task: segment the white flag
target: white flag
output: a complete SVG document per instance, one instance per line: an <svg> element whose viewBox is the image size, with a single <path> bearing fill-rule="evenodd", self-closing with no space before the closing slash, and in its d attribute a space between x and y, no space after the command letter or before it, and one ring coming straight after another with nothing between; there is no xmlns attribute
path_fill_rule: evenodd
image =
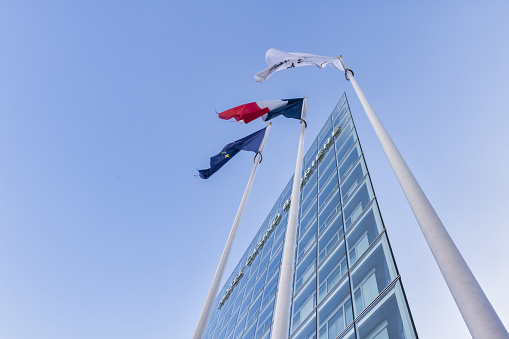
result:
<svg viewBox="0 0 509 339"><path fill-rule="evenodd" d="M324 68L328 64L341 71L345 71L339 59L340 58L327 57L303 53L288 53L272 48L270 48L266 53L266 63L268 68L258 73L254 77L257 82L262 82L270 77L275 72L284 69L309 65L314 65L320 68Z"/></svg>

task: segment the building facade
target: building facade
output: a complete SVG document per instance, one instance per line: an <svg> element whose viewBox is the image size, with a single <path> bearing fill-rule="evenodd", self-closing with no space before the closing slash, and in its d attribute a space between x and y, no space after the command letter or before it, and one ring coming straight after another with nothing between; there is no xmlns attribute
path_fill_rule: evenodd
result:
<svg viewBox="0 0 509 339"><path fill-rule="evenodd" d="M303 173L293 288L291 320L289 331L289 339L370 339L417 338L417 336L382 220L346 97L343 95L304 158ZM216 299L216 307L212 313L205 335L207 339L270 339L289 207L292 183L291 178L240 261Z"/></svg>

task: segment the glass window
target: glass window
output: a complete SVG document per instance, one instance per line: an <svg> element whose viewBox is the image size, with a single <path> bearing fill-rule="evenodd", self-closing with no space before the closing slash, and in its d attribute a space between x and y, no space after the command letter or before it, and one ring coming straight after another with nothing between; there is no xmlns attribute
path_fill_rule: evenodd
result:
<svg viewBox="0 0 509 339"><path fill-rule="evenodd" d="M348 325L353 321L353 316L351 299L350 294L350 287L347 278L320 307L318 310L318 323L319 331L318 339L335 339L339 334L343 332Z"/></svg>
<svg viewBox="0 0 509 339"><path fill-rule="evenodd" d="M230 319L228 323L228 327L227 332L228 333L234 329L236 322L238 318L239 314L238 312L234 312L232 317Z"/></svg>
<svg viewBox="0 0 509 339"><path fill-rule="evenodd" d="M339 164L342 160L343 160L345 156L352 147L354 144L356 140L356 136L355 131L352 131L349 136L347 136L345 141L340 145L336 142L337 156L337 160Z"/></svg>
<svg viewBox="0 0 509 339"><path fill-rule="evenodd" d="M318 262L321 262L330 252L334 247L340 240L344 232L343 230L342 219L341 213L338 213L330 225L323 234L319 237L318 248L319 253L318 256Z"/></svg>
<svg viewBox="0 0 509 339"><path fill-rule="evenodd" d="M307 229L302 236L298 241L297 248L297 262L301 259L302 255L308 251L314 242L317 237L317 226L316 222L309 227Z"/></svg>
<svg viewBox="0 0 509 339"><path fill-rule="evenodd" d="M305 320L308 315L312 312L316 305L316 283L315 279L311 279L302 289L297 296L296 295L293 299L291 323L292 321L291 329L291 333Z"/></svg>
<svg viewBox="0 0 509 339"><path fill-rule="evenodd" d="M249 304L250 306L251 298L253 293L253 289L251 288L249 292L247 293L245 298L243 300L239 310L239 314L243 314L246 310L247 311ZM248 287L249 289L249 286Z"/></svg>
<svg viewBox="0 0 509 339"><path fill-rule="evenodd" d="M342 182L341 189L342 201L346 201L348 198L355 190L359 184L363 179L367 172L364 163L363 158L361 157L350 173L346 179Z"/></svg>
<svg viewBox="0 0 509 339"><path fill-rule="evenodd" d="M324 144L326 140L326 139L330 137L332 132L332 128L331 119L329 118L328 117L327 121L322 128L322 129L318 135L317 140L318 140L317 147L319 149L323 149Z"/></svg>
<svg viewBox="0 0 509 339"><path fill-rule="evenodd" d="M335 159L335 155L334 148L331 143L330 148L326 149L323 149L324 155L318 165L319 174L320 176L324 169L332 163L336 163Z"/></svg>
<svg viewBox="0 0 509 339"><path fill-rule="evenodd" d="M356 339L354 328L352 325L351 328L341 335L338 339Z"/></svg>
<svg viewBox="0 0 509 339"><path fill-rule="evenodd" d="M307 253L304 259L298 264L295 273L295 283L294 292L298 291L302 284L307 281L307 279L311 276L314 271L316 267L316 247Z"/></svg>
<svg viewBox="0 0 509 339"><path fill-rule="evenodd" d="M344 241L342 242L318 269L318 283L319 287L318 298L319 302L326 296L347 272L347 264Z"/></svg>
<svg viewBox="0 0 509 339"><path fill-rule="evenodd" d="M332 194L332 198L328 200L327 204L322 209L319 215L318 222L319 233L328 225L331 223L340 212L341 210L340 206L341 206L340 202L339 191L337 190Z"/></svg>
<svg viewBox="0 0 509 339"><path fill-rule="evenodd" d="M316 191L317 185L316 187L317 177L317 173L315 170L314 172L308 179L302 188L302 197L306 197L309 195L307 194L316 195Z"/></svg>
<svg viewBox="0 0 509 339"><path fill-rule="evenodd" d="M256 273L256 269L255 268L255 273L251 275L252 276L247 279L247 283L246 284L248 289L252 288L257 277ZM242 278L245 279L246 279L246 277Z"/></svg>
<svg viewBox="0 0 509 339"><path fill-rule="evenodd" d="M316 198L316 195L313 194L308 196L302 201L301 208L301 215L306 212L312 203L315 202Z"/></svg>
<svg viewBox="0 0 509 339"><path fill-rule="evenodd" d="M274 274L281 263L281 258L282 248L280 248L278 252L269 264L267 274L268 277L272 276Z"/></svg>
<svg viewBox="0 0 509 339"><path fill-rule="evenodd" d="M333 120L334 126L340 126L343 130L347 121L349 121L351 117L351 115L348 109L346 108L345 108L343 113L339 115Z"/></svg>
<svg viewBox="0 0 509 339"><path fill-rule="evenodd" d="M343 94L333 111L332 113L332 117L335 118L339 118L345 113L347 106L345 103L346 103L346 94Z"/></svg>
<svg viewBox="0 0 509 339"><path fill-rule="evenodd" d="M254 288L254 294L255 296L259 294L258 293L262 292L262 289L265 283L265 280L267 271L265 269L257 281Z"/></svg>
<svg viewBox="0 0 509 339"><path fill-rule="evenodd" d="M313 203L310 207L301 218L300 220L299 231L299 237L301 232L305 230L309 226L316 216L317 212L317 203L315 199Z"/></svg>
<svg viewBox="0 0 509 339"><path fill-rule="evenodd" d="M375 339L396 338L415 339L416 335L410 317L401 286L399 281L397 281L369 310L358 322L358 335L359 339Z"/></svg>
<svg viewBox="0 0 509 339"><path fill-rule="evenodd" d="M352 285L354 293L354 307L356 316L360 314L393 280L396 276L396 272L385 236L382 236L374 245L367 254L356 265L351 275L352 279Z"/></svg>
<svg viewBox="0 0 509 339"><path fill-rule="evenodd" d="M283 232L278 235L278 236L274 241L274 243L272 247L272 256L274 256L280 248L284 240L286 232L284 230Z"/></svg>
<svg viewBox="0 0 509 339"><path fill-rule="evenodd" d="M356 262L369 246L369 245L375 241L378 236L383 230L383 228L379 212L375 201L374 201L356 224L349 232L347 236L348 253L351 265Z"/></svg>
<svg viewBox="0 0 509 339"><path fill-rule="evenodd" d="M239 290L239 291L237 296L235 300L235 303L233 307L234 310L238 308L241 303L243 299L244 294L246 291L245 285L243 286L238 286L235 288ZM244 280L243 278L242 280Z"/></svg>
<svg viewBox="0 0 509 339"><path fill-rule="evenodd" d="M320 172L320 177L318 181L319 187L321 189L329 179L333 173L336 173L336 163L337 162L333 161L329 163L329 165ZM337 182L337 177L336 180Z"/></svg>
<svg viewBox="0 0 509 339"><path fill-rule="evenodd" d="M255 334L256 326L256 322L255 322L248 328L242 337L242 339L253 339ZM249 323L249 321L246 322Z"/></svg>
<svg viewBox="0 0 509 339"><path fill-rule="evenodd" d="M344 218L345 216L345 229L347 230L357 219L361 215L363 211L369 204L374 197L369 180L367 177L364 182L359 186L357 190L353 195L347 202L343 208Z"/></svg>
<svg viewBox="0 0 509 339"><path fill-rule="evenodd" d="M266 267L267 264L270 257L270 253L272 241L273 241L274 237L271 235L264 246L264 247L262 251L259 256L263 257L262 258L260 262L259 269L262 270Z"/></svg>
<svg viewBox="0 0 509 339"><path fill-rule="evenodd" d="M291 335L291 339L316 339L316 315L313 315L292 337Z"/></svg>
<svg viewBox="0 0 509 339"><path fill-rule="evenodd" d="M259 312L260 306L262 300L262 296L260 294L251 305L249 309L249 311L246 323L248 324L252 323L251 322ZM254 333L253 331L253 335L254 337Z"/></svg>
<svg viewBox="0 0 509 339"><path fill-rule="evenodd" d="M284 189L283 192L280 197L281 204L281 208L286 200L291 196L291 194L293 186L293 175L292 177Z"/></svg>
<svg viewBox="0 0 509 339"><path fill-rule="evenodd" d="M227 327L226 325L221 331L218 336L217 338L220 339L225 339L226 335Z"/></svg>
<svg viewBox="0 0 509 339"><path fill-rule="evenodd" d="M323 206L325 202L327 202L333 194L340 194L337 191L338 186L338 182L337 177L333 176L324 186L321 190L318 197L319 208L320 210Z"/></svg>
<svg viewBox="0 0 509 339"><path fill-rule="evenodd" d="M262 338L259 339L270 339L270 335L271 329L270 327L269 330L268 330L264 333Z"/></svg>
<svg viewBox="0 0 509 339"><path fill-rule="evenodd" d="M234 338L239 338L240 336L243 332L246 321L247 315L247 313L244 313L240 318L236 326L234 334Z"/></svg>
<svg viewBox="0 0 509 339"><path fill-rule="evenodd" d="M310 167L312 162L315 158L317 150L317 146L316 139L315 140L304 157L303 162L303 166L304 170L309 167Z"/></svg>
<svg viewBox="0 0 509 339"><path fill-rule="evenodd" d="M275 292L277 288L278 280L278 274L275 274L269 281L266 285L264 289L262 302L262 306L266 304L268 300L272 297Z"/></svg>
<svg viewBox="0 0 509 339"><path fill-rule="evenodd" d="M356 143L353 147L349 154L348 154L340 165L338 169L339 174L340 176L340 180L342 180L356 162L359 157L360 157L361 153L360 147L358 143Z"/></svg>
<svg viewBox="0 0 509 339"><path fill-rule="evenodd" d="M351 130L355 129L354 128L352 120L350 119L345 125L342 129L341 133L339 135L336 140L336 145L340 145L345 141L349 134Z"/></svg>
<svg viewBox="0 0 509 339"><path fill-rule="evenodd" d="M275 300L275 298L273 298L269 303L262 311L260 314L258 321L257 329L255 338L257 338L269 327L273 320L273 312Z"/></svg>

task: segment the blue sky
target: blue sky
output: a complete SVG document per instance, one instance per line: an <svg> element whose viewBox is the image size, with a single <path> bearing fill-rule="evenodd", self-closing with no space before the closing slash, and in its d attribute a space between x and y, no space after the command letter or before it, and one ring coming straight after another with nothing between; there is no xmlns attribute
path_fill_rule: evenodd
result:
<svg viewBox="0 0 509 339"><path fill-rule="evenodd" d="M45 338L190 338L194 329L252 166L252 153L240 154L208 181L195 178L196 168L206 168L209 158L223 146L264 126L261 121L240 125L218 119L215 113L250 101L308 96L307 149L343 92L347 93L381 210L417 329L422 338L463 338L469 335L392 171L352 89L340 71L307 67L279 72L262 84L254 82L253 75L265 67L264 56L268 48L332 56L342 55L430 199L506 326L509 312L507 259L509 167L508 148L509 32L507 1L429 1L425 2L327 1L321 2L277 1L238 2L92 1L5 1L0 6L0 337L12 339ZM279 118L274 123L228 266L231 271L294 171L299 122Z"/></svg>

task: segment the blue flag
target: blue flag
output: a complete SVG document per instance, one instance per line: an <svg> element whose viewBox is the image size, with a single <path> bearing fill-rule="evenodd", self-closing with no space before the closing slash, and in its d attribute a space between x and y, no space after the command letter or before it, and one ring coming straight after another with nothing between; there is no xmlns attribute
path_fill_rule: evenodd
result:
<svg viewBox="0 0 509 339"><path fill-rule="evenodd" d="M264 128L252 134L241 139L228 144L222 149L220 153L210 158L210 169L198 170L199 174L202 179L207 179L216 172L240 151L243 150L247 151L258 152L261 143L264 137L266 128Z"/></svg>

